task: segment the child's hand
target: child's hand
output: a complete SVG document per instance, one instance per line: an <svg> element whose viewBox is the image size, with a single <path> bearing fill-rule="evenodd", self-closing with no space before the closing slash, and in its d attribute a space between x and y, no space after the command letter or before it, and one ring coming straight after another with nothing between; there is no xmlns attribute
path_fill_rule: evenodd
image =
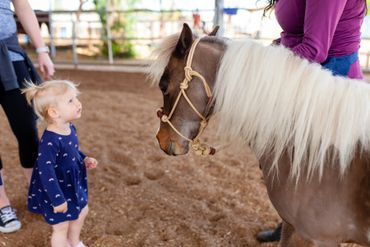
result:
<svg viewBox="0 0 370 247"><path fill-rule="evenodd" d="M68 209L67 201L66 203L65 201L64 203L58 206L54 207L53 206L54 213L66 213Z"/></svg>
<svg viewBox="0 0 370 247"><path fill-rule="evenodd" d="M87 157L84 159L84 163L87 169L93 169L97 167L98 162L95 158Z"/></svg>

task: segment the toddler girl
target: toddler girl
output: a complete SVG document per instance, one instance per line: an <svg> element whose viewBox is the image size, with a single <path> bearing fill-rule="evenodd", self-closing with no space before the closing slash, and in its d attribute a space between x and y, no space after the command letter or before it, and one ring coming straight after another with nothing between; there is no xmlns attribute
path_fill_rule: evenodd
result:
<svg viewBox="0 0 370 247"><path fill-rule="evenodd" d="M26 96L28 103L32 105L36 113L40 119L46 121L47 126L41 138L38 151L38 157L32 174L28 200L28 207L31 212L42 214L47 223L52 224L53 231L51 239L51 246L56 247L82 247L86 246L80 240L80 233L86 216L88 212L88 196L86 168L90 169L97 167L97 162L94 158L88 157L80 151L75 126L70 122L81 117L81 113L82 107L80 102L77 98L79 92L76 86L73 82L61 80L54 80L52 81L47 81L39 85L27 83L27 87L22 91Z"/></svg>

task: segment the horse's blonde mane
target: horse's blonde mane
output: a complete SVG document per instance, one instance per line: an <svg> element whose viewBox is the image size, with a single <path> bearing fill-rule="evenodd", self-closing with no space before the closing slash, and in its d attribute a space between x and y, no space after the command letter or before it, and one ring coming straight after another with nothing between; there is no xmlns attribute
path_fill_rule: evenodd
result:
<svg viewBox="0 0 370 247"><path fill-rule="evenodd" d="M250 40L235 41L229 40L218 73L214 90L216 102L215 111L220 113L219 122L219 131L228 141L240 138L251 146L258 158L267 153L273 154L273 168L277 165L279 159L284 152L290 152L292 159L291 176L298 179L303 168L307 169L308 177L318 170L322 176L324 165L328 160L327 154L329 150L334 152L332 157L337 158L343 175L354 156L358 144L363 150L368 150L370 145L370 85L362 81L332 75L330 71L325 70L318 64L311 63L296 56L289 50L281 46L271 46L265 47ZM174 34L163 40L153 53L155 59L148 71L148 77L154 84L158 84L179 39L179 34Z"/></svg>
<svg viewBox="0 0 370 247"><path fill-rule="evenodd" d="M216 106L215 111L220 113L220 133L232 140L241 137L245 142L250 144L259 159L266 152L273 154L275 168L278 160L285 151L291 152L292 159L291 176L299 178L304 163L309 175L318 170L321 177L327 159L326 154L329 149L333 151L339 162L342 175L350 163L359 143L364 150L369 149L370 135L370 86L365 82L332 75L329 71L323 69L320 65L311 63L296 56L289 50L281 46L271 46L265 47L248 39L243 41L228 41L226 50L219 69L215 89Z"/></svg>
<svg viewBox="0 0 370 247"><path fill-rule="evenodd" d="M147 72L148 76L148 80L149 80L154 84L158 84L163 73L168 63L172 53L174 51L179 38L180 33L172 35L171 35L165 38L153 52L151 56L152 56L154 60L149 69Z"/></svg>

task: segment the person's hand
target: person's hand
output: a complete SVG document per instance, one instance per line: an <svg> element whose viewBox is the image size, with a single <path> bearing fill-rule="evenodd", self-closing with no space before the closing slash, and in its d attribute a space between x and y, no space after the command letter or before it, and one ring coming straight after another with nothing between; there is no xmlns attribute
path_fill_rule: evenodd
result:
<svg viewBox="0 0 370 247"><path fill-rule="evenodd" d="M38 60L39 66L42 76L43 79L46 80L50 80L53 75L55 74L54 65L50 58L48 53L46 52L40 52L42 53L38 53Z"/></svg>
<svg viewBox="0 0 370 247"><path fill-rule="evenodd" d="M94 158L90 157L86 157L84 160L84 163L87 169L93 169L97 167L98 163L98 161Z"/></svg>
<svg viewBox="0 0 370 247"><path fill-rule="evenodd" d="M281 39L279 38L277 39L276 39L272 41L272 45L280 45L281 43Z"/></svg>
<svg viewBox="0 0 370 247"><path fill-rule="evenodd" d="M67 202L64 202L64 203L58 206L54 207L53 208L54 213L66 213L68 209L68 207Z"/></svg>

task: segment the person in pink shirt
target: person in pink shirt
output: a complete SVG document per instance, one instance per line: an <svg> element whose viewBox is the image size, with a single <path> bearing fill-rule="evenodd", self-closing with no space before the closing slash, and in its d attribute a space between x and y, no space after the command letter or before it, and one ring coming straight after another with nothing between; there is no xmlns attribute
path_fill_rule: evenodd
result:
<svg viewBox="0 0 370 247"><path fill-rule="evenodd" d="M359 62L358 55L361 34L360 30L367 10L366 4L366 0L268 0L270 4L265 8L265 12L274 8L277 21L283 30L279 38L273 42L282 45L290 49L297 55L314 63L319 63L325 68L331 71L334 75L345 76L356 79L364 79ZM279 241L281 232L281 223L277 228L273 230L262 231L257 234L257 240L261 242Z"/></svg>

